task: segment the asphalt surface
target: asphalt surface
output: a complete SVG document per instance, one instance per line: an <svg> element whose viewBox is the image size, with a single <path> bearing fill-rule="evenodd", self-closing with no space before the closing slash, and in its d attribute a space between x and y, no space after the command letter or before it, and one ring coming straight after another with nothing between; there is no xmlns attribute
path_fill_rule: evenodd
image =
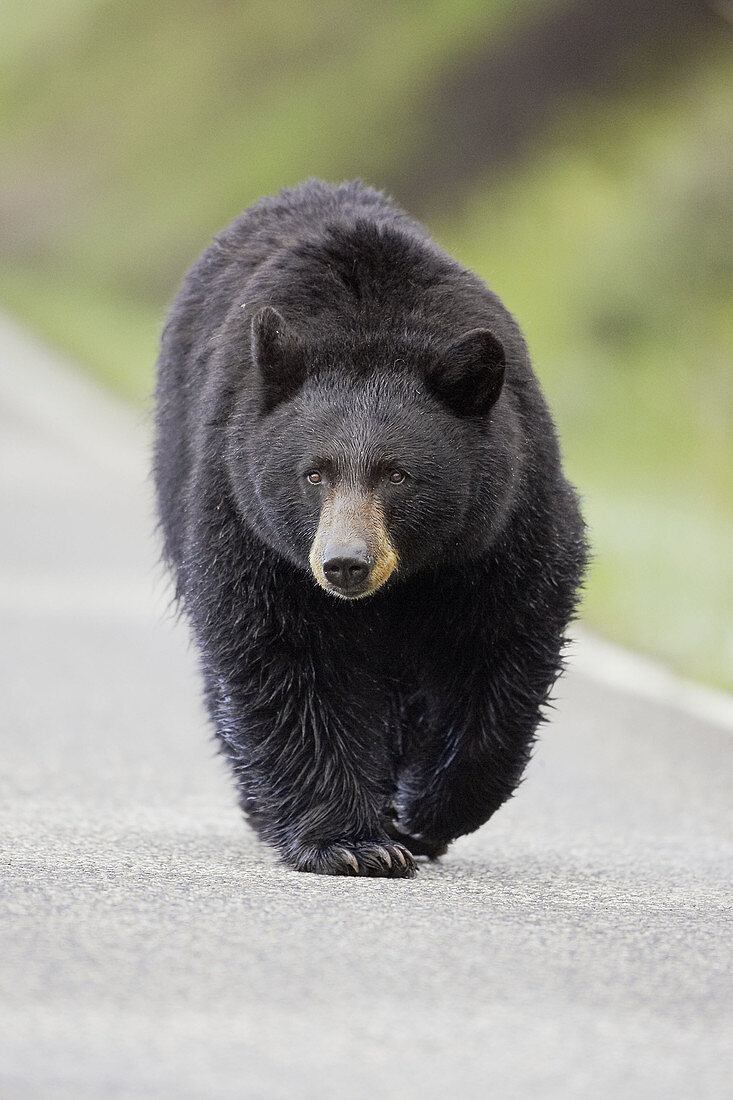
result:
<svg viewBox="0 0 733 1100"><path fill-rule="evenodd" d="M146 469L146 425L4 320L0 325L0 640L0 753L0 1097L11 1098L365 1097L715 1098L733 1095L731 928L733 725L701 715L615 684L582 645L521 790L491 823L411 881L332 879L289 872L255 839L239 815L230 778L215 754L200 703L195 660L183 628L165 615L166 588L156 561Z"/></svg>

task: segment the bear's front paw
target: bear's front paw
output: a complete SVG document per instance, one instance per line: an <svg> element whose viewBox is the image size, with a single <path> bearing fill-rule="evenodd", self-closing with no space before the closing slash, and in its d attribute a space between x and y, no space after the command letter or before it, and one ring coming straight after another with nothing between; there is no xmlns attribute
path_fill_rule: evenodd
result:
<svg viewBox="0 0 733 1100"><path fill-rule="evenodd" d="M408 878L415 874L416 866L412 855L404 845L386 839L383 843L372 841L359 842L349 841L327 845L303 845L285 856L285 861L296 870L320 874L374 877Z"/></svg>

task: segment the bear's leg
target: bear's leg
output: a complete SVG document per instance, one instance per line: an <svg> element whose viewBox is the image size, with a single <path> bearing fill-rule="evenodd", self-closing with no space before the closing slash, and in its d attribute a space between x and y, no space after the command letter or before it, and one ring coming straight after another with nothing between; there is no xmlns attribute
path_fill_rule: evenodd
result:
<svg viewBox="0 0 733 1100"><path fill-rule="evenodd" d="M452 840L475 830L488 820L513 793L528 762L539 712L522 729L502 730L488 716L479 714L472 713L453 717L433 739L408 761L400 774L394 803L394 820L388 827L390 835L407 846L414 855L424 855L433 860L444 854Z"/></svg>
<svg viewBox="0 0 733 1100"><path fill-rule="evenodd" d="M501 652L492 646L491 658L481 662L479 655L462 678L435 695L422 736L413 740L398 778L393 820L388 826L390 835L404 843L414 854L436 858L444 853L452 840L473 831L486 822L512 794L519 783L531 755L536 729L542 718L542 705L546 702L560 666L560 640L554 638L539 656L536 650L522 659L515 649Z"/></svg>
<svg viewBox="0 0 733 1100"><path fill-rule="evenodd" d="M337 697L332 687L325 700L315 689L311 676L293 667L292 658L280 676L270 675L275 666L271 656L267 679L250 666L251 679L246 684L238 674L234 679L205 668L207 702L218 734L231 761L239 787L242 806L260 835L278 849L284 862L294 869L324 874L393 877L411 877L416 869L409 848L386 833L380 814L392 781L386 767L386 754L373 718L351 700Z"/></svg>

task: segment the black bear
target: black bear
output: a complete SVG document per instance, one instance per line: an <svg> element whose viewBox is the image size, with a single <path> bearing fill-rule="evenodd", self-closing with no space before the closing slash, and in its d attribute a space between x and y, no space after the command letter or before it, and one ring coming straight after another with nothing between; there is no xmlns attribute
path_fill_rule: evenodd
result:
<svg viewBox="0 0 733 1100"><path fill-rule="evenodd" d="M527 763L544 704L560 670L564 633L573 614L586 560L584 529L575 493L563 475L555 431L515 319L482 281L443 252L423 229L385 196L356 182L337 186L312 181L254 204L215 239L187 274L163 332L159 362L154 470L165 554L200 654L206 703L251 823L293 869L323 873L404 877L415 873L415 855L438 857L453 839L482 825L514 791Z"/></svg>

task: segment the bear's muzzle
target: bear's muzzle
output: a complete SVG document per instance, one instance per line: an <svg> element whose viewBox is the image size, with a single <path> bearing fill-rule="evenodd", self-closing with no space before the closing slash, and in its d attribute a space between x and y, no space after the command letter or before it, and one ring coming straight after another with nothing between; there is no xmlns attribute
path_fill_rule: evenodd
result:
<svg viewBox="0 0 733 1100"><path fill-rule="evenodd" d="M312 571L319 585L332 594L343 598L352 599L368 596L382 586L398 566L398 558L387 531L381 504L374 494L364 494L334 490L325 500L318 527L309 556Z"/></svg>

